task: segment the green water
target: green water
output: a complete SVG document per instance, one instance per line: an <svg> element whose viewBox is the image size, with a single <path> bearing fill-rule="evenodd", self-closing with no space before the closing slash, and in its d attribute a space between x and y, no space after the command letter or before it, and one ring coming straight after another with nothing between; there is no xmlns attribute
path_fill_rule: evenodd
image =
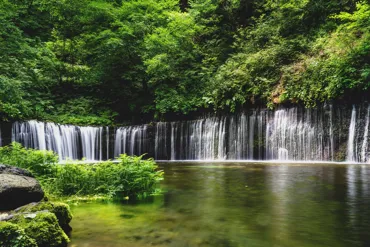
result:
<svg viewBox="0 0 370 247"><path fill-rule="evenodd" d="M290 246L336 246L370 246L370 166L364 165L276 164L248 164L244 163L212 164L171 163L160 165L165 172L165 178L161 185L164 191L163 195L153 197L139 203L116 204L112 203L85 203L72 207L74 218L71 225L73 226L71 247L110 247L127 246L131 247L158 246L171 246L175 247L196 246L265 246L270 247Z"/></svg>

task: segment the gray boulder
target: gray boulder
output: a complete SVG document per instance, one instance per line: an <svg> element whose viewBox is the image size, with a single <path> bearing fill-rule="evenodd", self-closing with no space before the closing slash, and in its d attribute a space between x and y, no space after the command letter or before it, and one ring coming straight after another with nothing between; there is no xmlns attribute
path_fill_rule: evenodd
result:
<svg viewBox="0 0 370 247"><path fill-rule="evenodd" d="M22 169L8 166L4 165L0 165L0 210L11 210L16 208L27 204L33 202L37 202L43 199L44 193L40 185L36 179L27 171Z"/></svg>
<svg viewBox="0 0 370 247"><path fill-rule="evenodd" d="M30 177L35 177L28 171L27 170L12 166L0 164L0 174L5 174L20 175Z"/></svg>

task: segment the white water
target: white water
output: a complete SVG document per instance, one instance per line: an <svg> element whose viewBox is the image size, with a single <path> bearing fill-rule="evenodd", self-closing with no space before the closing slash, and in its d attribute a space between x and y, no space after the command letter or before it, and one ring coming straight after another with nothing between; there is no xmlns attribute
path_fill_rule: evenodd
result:
<svg viewBox="0 0 370 247"><path fill-rule="evenodd" d="M12 140L22 143L25 147L43 150L52 150L58 154L60 160L85 158L87 160L103 160L103 127L81 127L69 125L60 125L52 123L45 123L32 120L30 121L21 123L19 122L14 122L12 130Z"/></svg>
<svg viewBox="0 0 370 247"><path fill-rule="evenodd" d="M347 161L352 162L352 161L356 161L355 154L355 149L356 147L355 142L356 124L356 109L354 105L353 108L351 116L351 120L349 130L348 140L347 153Z"/></svg>
<svg viewBox="0 0 370 247"><path fill-rule="evenodd" d="M364 136L362 144L361 153L361 162L367 162L369 158L368 155L368 138L370 114L370 106L368 106L368 108L366 116L366 122L364 132Z"/></svg>
<svg viewBox="0 0 370 247"><path fill-rule="evenodd" d="M222 159L226 156L225 151L225 122L224 118L216 118L213 117L209 118L185 122L171 122L170 124L162 123L157 123L155 138L155 148L154 152L157 159L165 159L169 156L171 160L186 159L192 159L190 160L201 159L205 160L217 158ZM171 143L170 152L170 156L167 155L167 128L171 128L169 132L170 136L169 138Z"/></svg>
<svg viewBox="0 0 370 247"><path fill-rule="evenodd" d="M208 117L196 120L177 122L159 122L155 124L121 127L111 131L114 145L110 145L109 135L110 131L108 127L82 127L30 121L23 123L13 123L13 140L20 142L27 147L52 150L59 154L60 160L85 158L89 160L103 160L116 157L123 153L131 155L140 155L146 153L157 160L277 160L300 161L339 161L344 159L349 162L369 162L369 145L370 107L353 106L352 109L346 108L338 108L329 105L316 109L290 108L282 108L275 111L263 110L254 110L236 115L217 117Z"/></svg>
<svg viewBox="0 0 370 247"><path fill-rule="evenodd" d="M283 108L275 111L255 110L238 115L223 117L210 117L198 120L181 122L158 123L155 128L154 140L155 144L154 153L157 160L279 160L302 161L339 161L342 146L346 146L345 160L349 162L368 162L368 144L370 105L363 117L356 116L356 106L351 110L350 119L346 114L347 110L339 109L335 111L332 105L327 105L319 109ZM171 143L170 150L167 150L167 141ZM363 108L357 110L363 112Z"/></svg>
<svg viewBox="0 0 370 247"><path fill-rule="evenodd" d="M118 157L120 154L139 155L143 154L147 148L147 125L140 126L135 126L121 127L116 130L115 134L114 157Z"/></svg>

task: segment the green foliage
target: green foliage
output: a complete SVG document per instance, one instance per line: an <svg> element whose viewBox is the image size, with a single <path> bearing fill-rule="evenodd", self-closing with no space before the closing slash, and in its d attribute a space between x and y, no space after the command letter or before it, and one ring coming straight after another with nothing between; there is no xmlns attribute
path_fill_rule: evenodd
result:
<svg viewBox="0 0 370 247"><path fill-rule="evenodd" d="M99 195L103 195L120 198L127 196L131 197L148 195L155 191L157 183L162 179L163 175L162 171L157 171L157 167L155 163L152 159L144 160L140 157L132 157L125 155L120 155L118 164L110 161L96 164L77 164L57 165L58 158L52 151L43 151L23 148L19 143L14 142L11 146L0 147L0 163L11 165L30 170L40 181L44 190L54 196L61 196L82 195L86 196ZM56 213L54 206L51 211Z"/></svg>
<svg viewBox="0 0 370 247"><path fill-rule="evenodd" d="M58 221L54 213L46 212L38 212L35 217L27 217L27 215L23 215L21 214L14 217L11 222L16 224L22 228L28 236L36 241L38 247L66 247L69 241L69 239L58 223Z"/></svg>
<svg viewBox="0 0 370 247"><path fill-rule="evenodd" d="M14 142L8 146L0 147L0 163L1 163L27 169L31 171L34 175L40 177L53 175L56 165L58 161L58 156L51 151L47 151L28 149L24 148L21 144Z"/></svg>
<svg viewBox="0 0 370 247"><path fill-rule="evenodd" d="M335 14L344 9L353 10L353 1L342 2L334 1L327 2L320 5L315 1L291 1L266 1L262 8L262 15L254 19L255 23L248 27L239 30L233 47L238 50L224 64L220 66L211 83L206 99L217 108L225 108L234 111L238 106L257 103L264 104L271 107L275 104L289 101L293 103L302 102L307 106L312 106L319 102L335 99L348 93L345 88L367 89L366 78L355 78L356 71L361 68L361 64L365 65L362 75L366 75L366 61L361 60L356 62L343 54L343 50L334 51L333 47L338 47L338 44L333 44L334 39L348 42L345 33L340 34L334 30L337 24L333 22L333 17L343 20L351 14ZM342 26L347 24L338 25L338 30L342 30ZM366 43L366 37L360 38ZM333 32L329 36L327 32ZM358 16L355 11L353 15Z"/></svg>
<svg viewBox="0 0 370 247"><path fill-rule="evenodd" d="M303 102L307 105L313 105L319 101L331 100L336 98L359 90L364 91L368 90L370 85L369 80L369 60L368 55L370 51L370 46L369 39L370 35L369 28L370 8L368 4L357 4L357 10L352 13L341 13L332 17L343 22L332 34L320 37L315 41L315 45L311 50L310 56L302 56L302 60L285 68L283 82L285 89L284 97L291 100L295 99Z"/></svg>
<svg viewBox="0 0 370 247"><path fill-rule="evenodd" d="M99 101L93 99L88 97L81 97L68 100L64 103L61 103L56 106L55 113L57 114L49 114L44 116L44 119L52 122L56 122L62 124L71 124L83 126L108 126L114 124L114 118L118 115L110 109L106 107L99 107Z"/></svg>
<svg viewBox="0 0 370 247"><path fill-rule="evenodd" d="M35 119L83 125L109 125L119 121L130 121L133 117L142 118L142 112L158 118L171 112L187 114L205 108L235 110L244 105L260 104L272 107L283 102L300 103L311 106L319 102L348 96L356 92L366 94L369 89L369 2L357 0L240 0L198 0L186 1L164 0L144 0L112 1L108 0L22 1L3 0L0 6L0 120Z"/></svg>
<svg viewBox="0 0 370 247"><path fill-rule="evenodd" d="M97 195L101 194L113 197L122 198L126 196L144 196L153 192L154 192L158 181L162 179L162 172L155 170L158 168L153 160L142 160L142 157L132 157L125 155L120 155L119 163L105 162L93 165L87 164L69 164L58 167L56 178L52 184L53 190L61 196L82 195Z"/></svg>
<svg viewBox="0 0 370 247"><path fill-rule="evenodd" d="M5 247L37 247L35 240L29 237L22 228L15 224L7 222L0 222L0 246Z"/></svg>

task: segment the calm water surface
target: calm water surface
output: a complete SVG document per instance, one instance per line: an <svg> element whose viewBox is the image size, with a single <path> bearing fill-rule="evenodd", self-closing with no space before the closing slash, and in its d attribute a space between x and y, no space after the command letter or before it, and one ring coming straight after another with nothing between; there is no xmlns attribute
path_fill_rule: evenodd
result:
<svg viewBox="0 0 370 247"><path fill-rule="evenodd" d="M74 218L71 225L73 226L71 247L111 247L126 246L130 247L161 246L183 247L188 246L221 246L226 247L247 246L251 247L256 246L278 247L287 246L336 246L370 246L370 165L272 164L232 163L225 164L199 163L172 163L159 165L165 172L165 178L161 185L164 191L163 195L152 197L143 202L123 204L107 203L84 203L72 207Z"/></svg>

